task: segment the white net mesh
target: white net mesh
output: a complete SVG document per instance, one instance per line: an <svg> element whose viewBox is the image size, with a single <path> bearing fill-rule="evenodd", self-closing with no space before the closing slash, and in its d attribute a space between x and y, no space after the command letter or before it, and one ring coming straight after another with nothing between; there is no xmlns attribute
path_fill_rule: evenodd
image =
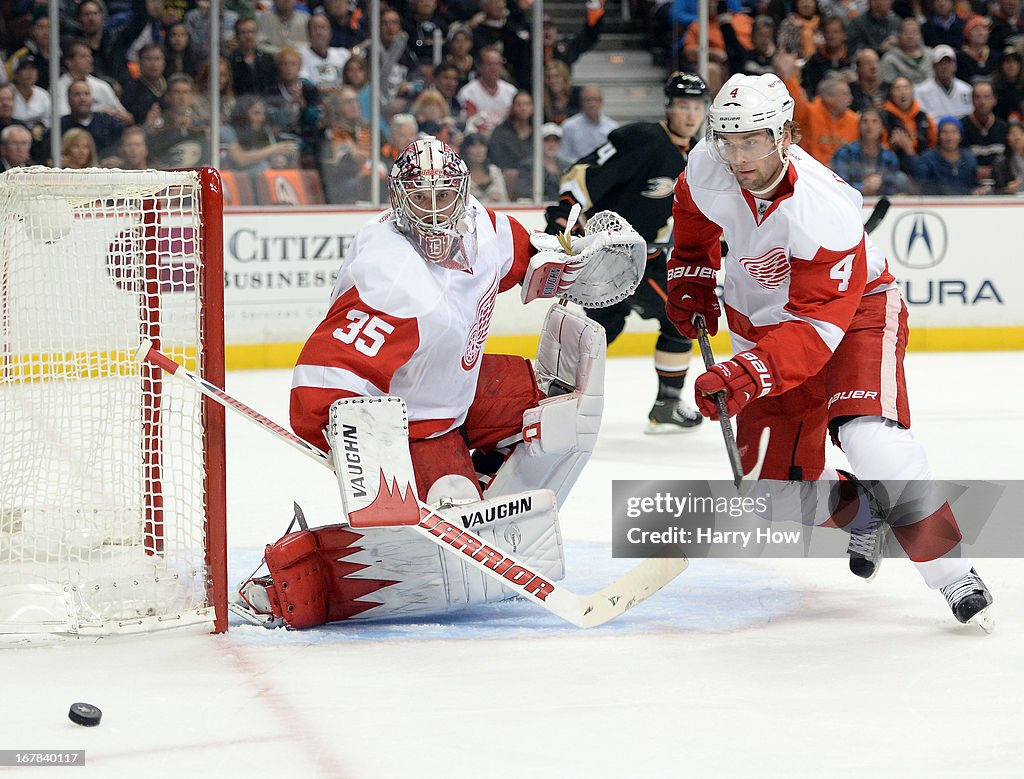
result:
<svg viewBox="0 0 1024 779"><path fill-rule="evenodd" d="M202 404L197 393L137 364L134 354L141 337L148 337L179 362L199 371L204 357L201 309L202 229L196 173L24 170L0 176L0 634L128 631L213 618L207 594L209 574L205 560L207 503Z"/></svg>

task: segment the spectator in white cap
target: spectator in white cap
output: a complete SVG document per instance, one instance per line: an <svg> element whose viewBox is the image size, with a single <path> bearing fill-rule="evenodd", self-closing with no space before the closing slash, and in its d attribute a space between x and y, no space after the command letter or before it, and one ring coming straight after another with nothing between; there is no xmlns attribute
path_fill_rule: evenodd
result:
<svg viewBox="0 0 1024 779"><path fill-rule="evenodd" d="M541 126L542 148L542 199L547 202L557 201L564 166L560 153L562 148L563 130L558 124L548 122ZM533 199L533 154L520 161L516 178L517 186L517 197L521 199Z"/></svg>
<svg viewBox="0 0 1024 779"><path fill-rule="evenodd" d="M953 116L960 119L972 111L972 90L970 85L956 77L957 60L955 49L943 43L932 50L933 76L915 87L915 95L922 109L935 120L945 116Z"/></svg>
<svg viewBox="0 0 1024 779"><path fill-rule="evenodd" d="M569 117L562 123L562 158L569 162L573 162L589 154L607 142L608 134L619 126L618 122L607 116L603 111L603 93L599 85L589 85L582 88L580 94L580 112Z"/></svg>

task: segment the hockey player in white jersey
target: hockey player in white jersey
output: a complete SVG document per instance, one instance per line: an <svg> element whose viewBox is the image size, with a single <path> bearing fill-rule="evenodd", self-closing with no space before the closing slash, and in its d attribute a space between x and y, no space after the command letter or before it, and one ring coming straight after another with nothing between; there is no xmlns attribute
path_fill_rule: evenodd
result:
<svg viewBox="0 0 1024 779"><path fill-rule="evenodd" d="M617 286L617 278L591 269L623 257L637 283L642 275L646 244L626 223L567 241L571 255L554 235L531 234L515 219L487 208L469 194L469 173L462 159L443 142L429 137L410 144L396 160L389 179L390 209L371 220L354 238L339 271L328 312L304 345L293 374L290 423L297 434L332 455L337 468L348 451L329 436L349 400L356 399L369 414L375 406L360 399L394 397L404 400L408 430L401 443L411 457L412 485L422 503L450 506L462 522L500 550L513 553L556 581L563 575L564 565L556 512L593 449L603 407L604 333L598 324L555 304L545 320L536 364L517 356L483 354L497 293L522 286L523 300ZM266 550L270 576L252 578L241 588L241 612L297 628L326 622L442 613L465 605L502 599L510 593L416 534L398 527L353 527L343 524L289 533Z"/></svg>
<svg viewBox="0 0 1024 779"><path fill-rule="evenodd" d="M960 545L961 533L948 503L930 484L931 474L923 447L912 436L903 361L907 338L907 310L882 252L869 241L860 220L862 195L797 146L799 128L793 124L793 99L777 75L731 77L710 106L706 138L690 154L687 169L676 183L674 207L674 248L668 264L668 314L684 336L696 338L696 316L701 314L711 335L717 332L720 306L716 293L716 271L725 270L723 301L736 355L713 366L694 383L698 406L705 417L718 418L713 396L724 391L730 415L737 415L737 438L745 468L751 469L763 429L772 430L760 478L777 480L811 480L838 475L825 468L824 446L827 434L843 449L858 479L906 485L899 504L916 503L915 510L888 517L892 532L930 586L941 590L958 621L991 629L991 597ZM875 573L887 523L879 520L889 505L872 519L851 529L850 570L867 579ZM729 248L722 258L720 238Z"/></svg>

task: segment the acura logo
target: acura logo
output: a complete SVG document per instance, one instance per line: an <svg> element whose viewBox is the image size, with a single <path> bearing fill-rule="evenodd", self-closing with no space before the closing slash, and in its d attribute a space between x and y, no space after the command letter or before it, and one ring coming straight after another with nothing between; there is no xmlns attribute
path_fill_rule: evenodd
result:
<svg viewBox="0 0 1024 779"><path fill-rule="evenodd" d="M948 244L947 228L942 218L933 211L911 211L900 216L895 222L892 229L892 245L895 258L901 265L913 269L923 269L936 266L944 259Z"/></svg>

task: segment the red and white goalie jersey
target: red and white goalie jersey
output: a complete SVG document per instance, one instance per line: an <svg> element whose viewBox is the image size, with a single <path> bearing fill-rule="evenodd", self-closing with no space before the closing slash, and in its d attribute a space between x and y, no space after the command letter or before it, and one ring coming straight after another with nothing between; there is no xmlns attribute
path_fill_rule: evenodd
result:
<svg viewBox="0 0 1024 779"><path fill-rule="evenodd" d="M359 230L340 269L328 313L305 344L294 371L291 398L291 424L297 435L326 450L327 443L323 433L331 403L340 397L394 395L406 400L412 439L435 437L461 426L473 400L496 295L520 283L533 253L527 230L514 219L486 208L471 197L466 219L470 227L464 239L475 246L475 261L470 271L447 269L424 259L406 237L396 230L392 211L388 210Z"/></svg>
<svg viewBox="0 0 1024 779"><path fill-rule="evenodd" d="M788 148L790 166L773 201L760 200L741 188L728 168L713 157L703 139L690 153L687 169L676 182L674 207L674 247L669 265L669 279L681 263L725 268L723 301L736 352L757 347L759 354L770 356L775 395L797 386L824 366L842 339L863 297L896 287L883 253L869 241L861 222L862 195L795 144ZM729 254L722 258L720 237L725 239Z"/></svg>

